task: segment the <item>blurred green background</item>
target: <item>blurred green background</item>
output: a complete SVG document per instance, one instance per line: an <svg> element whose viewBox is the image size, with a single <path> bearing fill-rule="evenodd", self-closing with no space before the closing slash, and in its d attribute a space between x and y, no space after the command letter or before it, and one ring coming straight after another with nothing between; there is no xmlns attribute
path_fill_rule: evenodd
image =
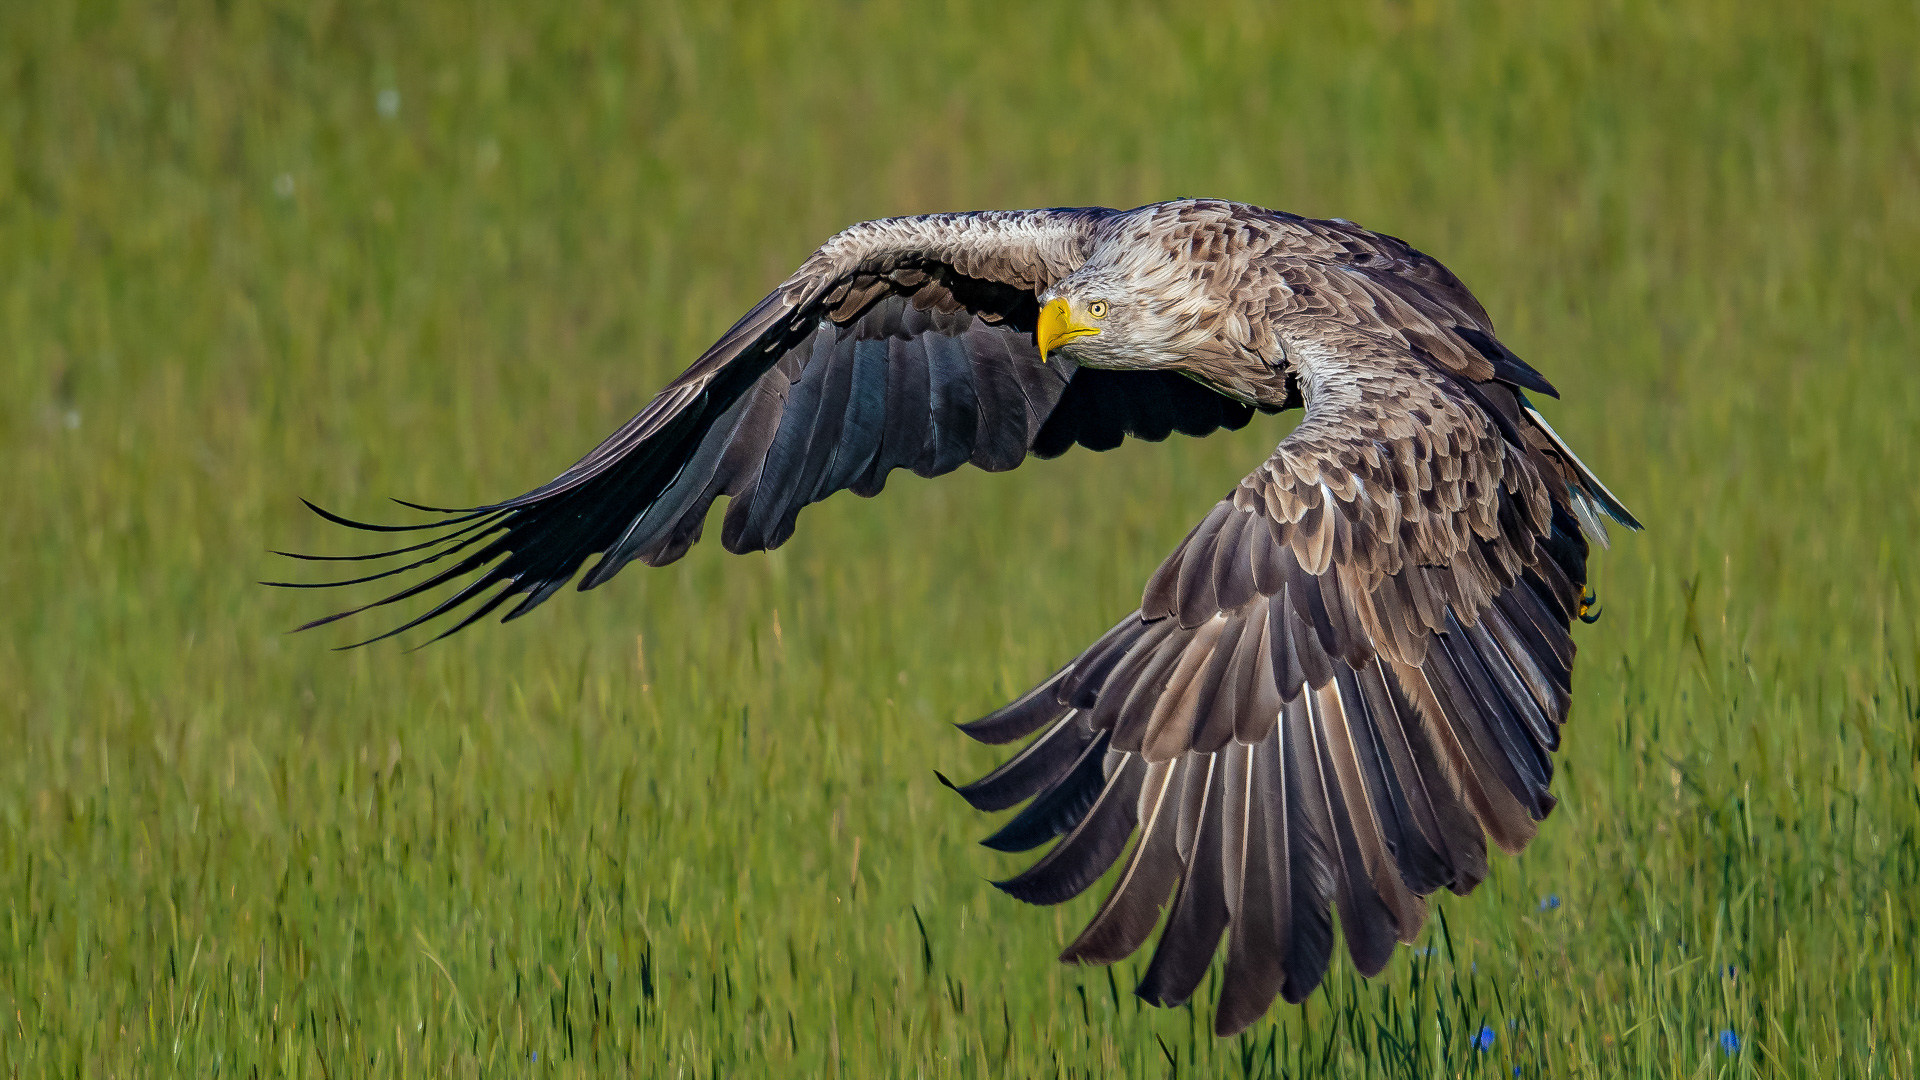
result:
<svg viewBox="0 0 1920 1080"><path fill-rule="evenodd" d="M1914 1076L1920 833L1916 617L1916 282L1920 282L1920 23L1911 3L1523 3L766 5L74 3L0 5L0 1056L9 1075L1175 1075ZM1582 656L1553 815L1535 843L1368 983L1341 957L1322 993L1227 1043L1207 1036L1211 983L1194 1009L1146 1011L1127 993L1142 964L1070 970L1051 957L1099 897L1052 910L1020 906L985 884L1019 864L971 845L991 827L932 778L981 770L995 757L948 728L1023 690L1132 607L1157 560L1286 431L1286 423L926 483L899 473L883 497L816 506L782 551L738 559L708 542L682 561L421 650L328 651L374 623L282 636L337 599L257 587L292 571L266 549L353 550L295 498L379 518L387 495L460 505L523 491L589 449L832 231L860 219L930 210L1153 201L1182 194L1224 196L1391 231L1447 262L1479 293L1510 343L1562 388L1550 419L1650 527L1595 558L1605 619L1579 633Z"/></svg>

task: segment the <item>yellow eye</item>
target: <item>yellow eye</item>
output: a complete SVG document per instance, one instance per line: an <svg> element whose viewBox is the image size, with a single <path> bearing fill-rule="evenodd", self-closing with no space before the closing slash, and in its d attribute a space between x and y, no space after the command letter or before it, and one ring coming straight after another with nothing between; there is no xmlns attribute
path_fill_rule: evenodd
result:
<svg viewBox="0 0 1920 1080"><path fill-rule="evenodd" d="M1095 300L1089 304L1087 310L1090 317L1097 319L1106 317L1108 313L1108 305L1106 301L1102 300Z"/></svg>

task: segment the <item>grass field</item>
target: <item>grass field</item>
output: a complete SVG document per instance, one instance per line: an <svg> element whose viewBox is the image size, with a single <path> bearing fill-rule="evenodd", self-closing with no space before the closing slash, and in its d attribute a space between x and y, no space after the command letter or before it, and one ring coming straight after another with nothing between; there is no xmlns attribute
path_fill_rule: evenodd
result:
<svg viewBox="0 0 1920 1080"><path fill-rule="evenodd" d="M1204 17L1135 4L1028 5L557 5L481 17L459 4L48 3L0 5L0 1059L9 1076L657 1075L662 1076L1911 1076L1920 1074L1920 637L1917 633L1920 223L1920 23L1903 3L1487 5L1408 0L1288 10L1222 3ZM1437 254L1474 286L1512 346L1560 385L1552 421L1650 526L1596 559L1605 619L1579 633L1582 656L1554 814L1536 841L1368 983L1341 957L1322 992L1230 1042L1208 1036L1211 983L1194 1009L1147 1011L1128 992L1141 967L1066 969L1051 958L1099 893L1058 910L1022 907L986 884L1018 864L972 845L991 828L932 777L982 770L995 756L950 729L1022 690L1132 607L1157 560L1285 432L1285 423L927 483L899 473L882 498L831 500L776 554L731 558L710 541L679 563L410 654L389 646L336 654L348 630L282 636L332 599L257 587L292 572L266 549L346 550L295 498L375 517L389 495L460 505L523 491L592 446L835 228L864 218L937 209L1146 201L1203 193L1363 222Z"/></svg>

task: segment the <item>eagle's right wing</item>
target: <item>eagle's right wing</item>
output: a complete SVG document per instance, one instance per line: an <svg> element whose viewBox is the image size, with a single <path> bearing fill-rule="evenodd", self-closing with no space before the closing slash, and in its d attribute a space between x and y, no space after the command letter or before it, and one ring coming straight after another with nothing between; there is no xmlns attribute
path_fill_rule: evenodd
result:
<svg viewBox="0 0 1920 1080"><path fill-rule="evenodd" d="M413 554L413 561L381 573L320 586L349 585L414 573L420 578L389 596L309 626L458 583L452 594L393 634L479 601L447 634L518 597L509 620L542 603L598 554L579 587L594 588L635 558L655 566L677 560L698 538L713 500L729 497L721 542L733 553L773 548L791 536L799 509L842 489L873 496L897 467L931 478L970 462L989 471L1012 469L1030 453L1049 458L1076 444L1107 450L1127 436L1154 439L1244 426L1253 410L1173 372L1077 371L1071 361L1042 364L1034 340L1038 295L1084 262L1095 228L1113 211L1081 209L931 215L863 223L830 240L628 423L555 479L519 497L408 526L372 526L320 511L330 521L372 531L445 530L424 542L347 561Z"/></svg>

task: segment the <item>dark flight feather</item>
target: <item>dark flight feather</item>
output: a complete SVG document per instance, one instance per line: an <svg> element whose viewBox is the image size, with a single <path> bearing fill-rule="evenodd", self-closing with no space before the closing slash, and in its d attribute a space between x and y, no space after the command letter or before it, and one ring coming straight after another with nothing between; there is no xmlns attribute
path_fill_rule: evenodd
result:
<svg viewBox="0 0 1920 1080"><path fill-rule="evenodd" d="M1099 733L1090 740L1062 777L1044 786L1045 790L1004 826L980 843L994 850L1010 852L1029 850L1068 831L1079 824L1104 788L1106 779L1104 769L1108 738L1106 733Z"/></svg>

